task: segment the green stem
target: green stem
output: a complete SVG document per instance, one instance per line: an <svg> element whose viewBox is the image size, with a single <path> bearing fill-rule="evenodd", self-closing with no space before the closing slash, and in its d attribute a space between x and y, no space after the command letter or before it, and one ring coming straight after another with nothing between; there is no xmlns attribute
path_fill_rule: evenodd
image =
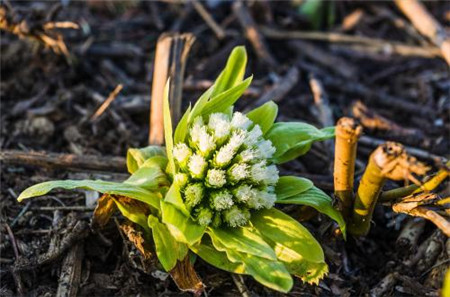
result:
<svg viewBox="0 0 450 297"><path fill-rule="evenodd" d="M371 156L367 167L364 173L359 186L354 204L351 223L349 225L349 232L356 236L362 236L367 234L370 228L370 223L374 209L378 199L379 194L386 180L380 168L376 163L374 156L377 151L375 151Z"/></svg>

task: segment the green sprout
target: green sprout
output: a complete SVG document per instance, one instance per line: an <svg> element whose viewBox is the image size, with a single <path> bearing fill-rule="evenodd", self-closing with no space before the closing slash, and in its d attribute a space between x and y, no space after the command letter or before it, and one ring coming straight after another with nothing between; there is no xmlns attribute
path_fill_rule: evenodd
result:
<svg viewBox="0 0 450 297"><path fill-rule="evenodd" d="M295 204L313 207L336 221L345 236L345 223L340 213L333 208L331 198L304 178L293 176L279 176L277 165L294 159L306 153L314 142L334 137L334 127L318 129L308 124L299 122L275 122L278 111L277 105L271 101L245 114L234 111L234 105L249 85L252 78L244 79L247 57L245 47L236 47L232 52L224 69L215 82L197 101L195 105L189 107L173 131L168 96L168 83L165 91L164 112L165 148L154 146L138 149L128 149L127 164L131 176L122 183L84 180L49 181L31 187L22 192L18 200L44 195L55 188L73 189L78 188L93 190L110 196L125 217L138 225L153 241L157 257L165 270L170 271L191 252L217 268L234 273L249 275L265 286L283 292L288 292L293 286L292 274L309 283L317 283L328 271L321 246L306 228L296 220L274 207L275 204ZM115 198L122 196L136 200L147 205L144 209Z"/></svg>

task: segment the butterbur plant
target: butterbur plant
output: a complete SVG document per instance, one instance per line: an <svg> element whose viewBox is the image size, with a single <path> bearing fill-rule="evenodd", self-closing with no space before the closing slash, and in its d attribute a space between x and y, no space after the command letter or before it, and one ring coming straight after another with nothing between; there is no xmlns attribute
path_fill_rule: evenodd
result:
<svg viewBox="0 0 450 297"><path fill-rule="evenodd" d="M293 286L292 274L309 283L317 283L328 271L321 246L306 228L293 218L273 206L280 204L294 204L310 206L336 220L345 235L345 224L340 213L333 208L331 198L305 178L294 176L280 176L277 165L294 159L306 153L314 142L334 137L334 127L318 129L308 124L299 122L275 122L278 110L275 102L269 102L245 114L234 110L234 105L250 84L252 77L244 79L247 57L244 47L237 47L232 51L225 68L214 83L197 101L195 105L189 107L176 127L172 128L167 86L164 108L165 149L157 146L128 150L127 165L131 176L122 183L101 181L73 180L45 182L28 188L20 195L19 200L45 194L55 188L73 189L78 188L94 190L104 194L102 198L113 201L124 216L141 227L143 231L154 244L157 256L163 268L169 272L191 252L215 267L234 273L249 275L265 286L283 292L288 292ZM146 207L138 207L134 204L126 203L119 197L127 197L136 200Z"/></svg>

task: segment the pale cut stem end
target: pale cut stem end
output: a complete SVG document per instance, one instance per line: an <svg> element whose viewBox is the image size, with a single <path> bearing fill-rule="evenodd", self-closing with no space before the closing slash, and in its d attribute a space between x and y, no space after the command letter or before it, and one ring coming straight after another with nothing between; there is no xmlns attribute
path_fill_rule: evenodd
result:
<svg viewBox="0 0 450 297"><path fill-rule="evenodd" d="M353 203L353 196L354 172L357 146L357 142L362 132L362 128L354 119L345 117L339 120L336 127L335 159L334 168L334 181L335 195L339 200L339 209L343 212L344 217L348 217Z"/></svg>

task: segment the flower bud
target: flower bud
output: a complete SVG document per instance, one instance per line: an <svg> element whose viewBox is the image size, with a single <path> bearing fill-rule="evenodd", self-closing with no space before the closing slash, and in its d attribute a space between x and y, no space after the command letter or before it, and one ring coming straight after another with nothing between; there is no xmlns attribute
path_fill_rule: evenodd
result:
<svg viewBox="0 0 450 297"><path fill-rule="evenodd" d="M250 218L250 213L247 209L243 208L240 208L236 206L234 206L228 210L225 211L223 215L224 221L231 227L240 227L246 225L248 221Z"/></svg>
<svg viewBox="0 0 450 297"><path fill-rule="evenodd" d="M183 201L190 212L192 219L202 226L209 226L218 227L225 225L232 227L239 227L248 223L252 210L273 207L276 199L274 192L274 187L278 181L279 175L276 166L271 163L271 159L275 152L275 148L269 140L264 139L260 126L255 124L244 114L236 112L232 117L225 113L213 113L206 117L198 116L188 128L189 136L186 143L177 144L172 152L178 165L175 172L174 181L181 189Z"/></svg>

